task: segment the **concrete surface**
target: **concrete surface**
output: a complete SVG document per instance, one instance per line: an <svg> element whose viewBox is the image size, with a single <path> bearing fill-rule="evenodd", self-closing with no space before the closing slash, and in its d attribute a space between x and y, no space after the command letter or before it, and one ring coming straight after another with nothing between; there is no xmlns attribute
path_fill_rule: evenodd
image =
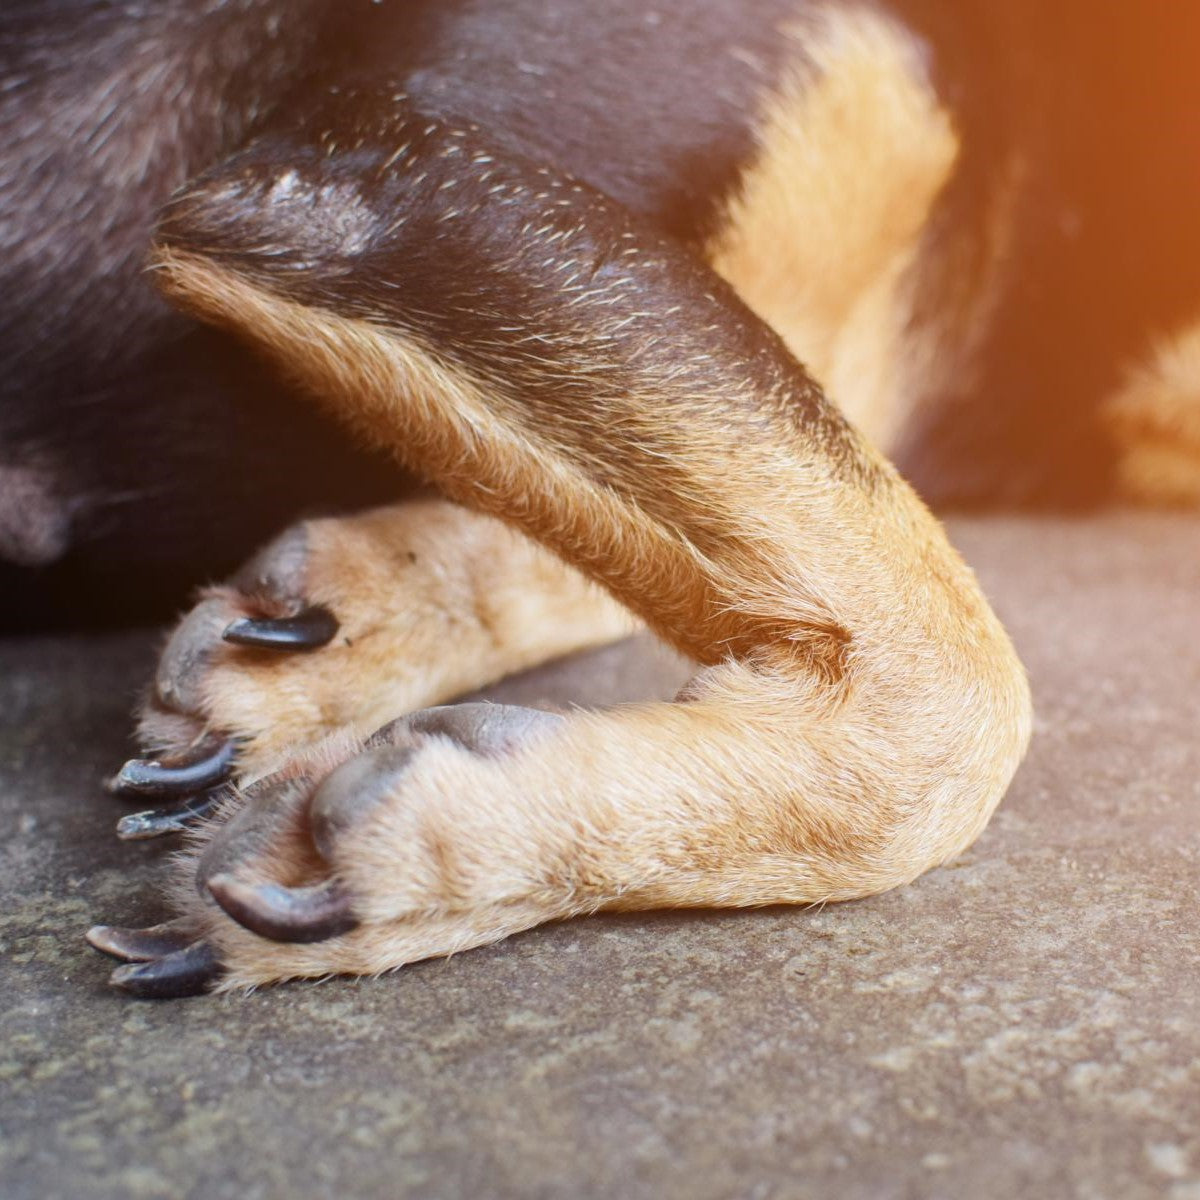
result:
<svg viewBox="0 0 1200 1200"><path fill-rule="evenodd" d="M989 832L963 860L895 894L839 908L601 918L544 928L497 946L375 980L292 985L237 998L139 1004L105 989L109 964L84 946L82 932L95 920L151 919L161 848L118 845L108 834L118 809L96 783L124 754L128 702L150 663L152 640L137 636L16 642L0 646L3 1013L0 1017L0 1194L7 1200L101 1197L269 1197L938 1198L1084 1198L1200 1200L1200 522L1179 516L1118 516L1077 522L984 520L957 523L954 533L1008 621L1033 675L1040 711L1035 748ZM524 685L547 692L583 682L595 695L647 689L658 667L642 645Z"/></svg>

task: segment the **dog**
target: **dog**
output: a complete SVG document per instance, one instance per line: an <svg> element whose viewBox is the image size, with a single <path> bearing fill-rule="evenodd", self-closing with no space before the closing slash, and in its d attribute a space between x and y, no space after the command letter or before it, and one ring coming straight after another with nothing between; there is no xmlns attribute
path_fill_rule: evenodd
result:
<svg viewBox="0 0 1200 1200"><path fill-rule="evenodd" d="M1200 243L1195 14L979 0L609 0L177 0L118 6L74 0L10 0L0 17L5 387L0 423L0 540L7 627L145 619L276 535L225 583L206 590L169 637L138 722L144 752L112 781L117 793L161 805L122 821L127 838L194 828L170 893L179 916L150 930L96 926L89 941L123 961L112 982L136 996L175 996L341 973L370 974L484 944L546 921L599 910L820 903L878 894L954 857L980 834L1022 758L1031 730L1030 690L1008 637L925 503L1079 505L1115 498L1190 504L1200 498ZM676 701L570 713L445 701L545 659L624 636L641 621L697 663Z"/></svg>

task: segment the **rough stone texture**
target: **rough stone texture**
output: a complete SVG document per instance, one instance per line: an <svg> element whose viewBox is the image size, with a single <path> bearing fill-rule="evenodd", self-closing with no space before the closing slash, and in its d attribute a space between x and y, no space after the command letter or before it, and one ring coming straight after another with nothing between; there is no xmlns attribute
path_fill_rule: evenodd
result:
<svg viewBox="0 0 1200 1200"><path fill-rule="evenodd" d="M1200 1200L1200 745L1200 523L1186 517L1118 516L1077 522L984 520L957 523L954 533L1007 619L1032 673L1040 709L1034 750L991 828L966 858L895 894L836 908L598 918L536 930L498 946L375 980L285 986L247 997L139 1004L106 990L108 963L85 947L81 934L92 921L153 918L161 848L117 845L108 832L119 810L96 783L125 753L126 709L151 660L152 639L138 636L0 643L3 1013L0 1017L0 1193L9 1200L99 1197L295 1197L930 1198L1053 1197ZM668 670L642 643L522 684L534 693L610 697L662 688Z"/></svg>

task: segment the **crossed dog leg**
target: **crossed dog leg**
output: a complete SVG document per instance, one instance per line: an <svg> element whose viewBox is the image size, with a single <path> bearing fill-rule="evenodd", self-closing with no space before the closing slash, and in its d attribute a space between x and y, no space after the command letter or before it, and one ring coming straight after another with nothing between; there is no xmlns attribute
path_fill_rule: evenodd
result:
<svg viewBox="0 0 1200 1200"><path fill-rule="evenodd" d="M132 798L186 796L219 784L233 771L249 782L283 767L296 753L333 734L363 738L396 717L452 698L554 656L618 638L636 627L630 614L576 571L498 520L431 497L349 516L300 522L269 544L224 585L210 589L170 635L141 714L137 737L150 758L127 763L114 785ZM122 825L127 834L148 835L169 825L176 815L169 809L128 818Z"/></svg>
<svg viewBox="0 0 1200 1200"><path fill-rule="evenodd" d="M509 521L599 582L703 667L676 701L561 716L489 706L421 712L387 728L342 766L317 756L255 786L190 868L178 927L108 948L148 962L118 972L122 984L145 995L386 968L488 942L548 919L607 908L807 903L864 896L905 882L963 849L982 829L1021 758L1029 732L1029 697L1020 664L974 580L910 489L842 420L777 340L707 268L609 200L543 166L511 159L467 132L417 116L380 134L379 173L365 172L362 138L351 161L298 154L288 187L307 201L304 226L265 201L279 167L250 155L185 199L164 228L159 263L166 290L187 308L252 340L362 432L388 445L456 500ZM322 206L348 204L355 221L338 223ZM353 226L353 245L332 244L328 230Z"/></svg>

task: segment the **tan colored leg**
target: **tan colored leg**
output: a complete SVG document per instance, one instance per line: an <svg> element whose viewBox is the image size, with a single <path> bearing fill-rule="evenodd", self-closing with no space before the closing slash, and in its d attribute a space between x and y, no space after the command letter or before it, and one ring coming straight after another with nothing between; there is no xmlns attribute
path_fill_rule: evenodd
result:
<svg viewBox="0 0 1200 1200"><path fill-rule="evenodd" d="M233 736L239 742L238 775L245 781L259 778L329 735L364 737L395 717L439 703L556 656L620 637L636 628L635 620L593 583L503 523L444 500L426 498L337 519L310 520L292 528L263 551L228 584L210 589L175 631L164 652L138 728L141 744L154 752L180 751L208 732ZM330 644L306 653L245 648L223 640L224 632L239 618L282 618L317 604L335 616L339 629Z"/></svg>
<svg viewBox="0 0 1200 1200"><path fill-rule="evenodd" d="M225 987L335 971L373 972L494 939L543 920L602 908L814 902L869 894L904 882L962 850L982 829L1022 756L1030 729L1029 695L1019 661L971 575L910 489L835 412L780 345L703 266L597 194L423 118L414 138L425 186L370 197L391 207L375 245L325 277L220 239L242 235L199 197L191 197L159 262L165 286L184 306L253 340L355 426L412 462L452 497L503 517L590 574L705 668L678 701L555 718L520 709L418 714L336 772L318 762L263 787L206 851L199 880L223 909L188 900L189 920L225 964ZM463 157L488 166L490 190L467 211L455 188L436 184ZM469 290L442 257L445 243L472 257ZM319 246L295 247L308 264Z"/></svg>
<svg viewBox="0 0 1200 1200"><path fill-rule="evenodd" d="M1118 448L1118 480L1124 496L1142 503L1188 506L1200 505L1200 321L1162 340L1148 359L1130 371L1124 387L1101 410Z"/></svg>

